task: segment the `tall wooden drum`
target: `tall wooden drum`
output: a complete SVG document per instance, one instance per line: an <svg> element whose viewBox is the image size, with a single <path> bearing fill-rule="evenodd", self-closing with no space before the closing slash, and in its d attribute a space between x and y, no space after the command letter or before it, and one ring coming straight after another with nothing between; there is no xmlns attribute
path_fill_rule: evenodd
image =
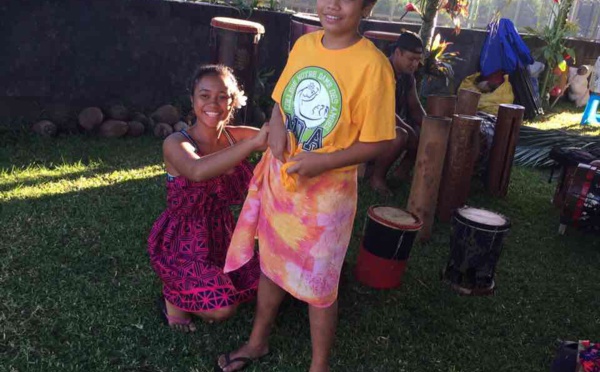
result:
<svg viewBox="0 0 600 372"><path fill-rule="evenodd" d="M495 286L494 277L497 263L499 259L503 244L503 240L511 225L510 220L504 216L487 210L468 207L462 207L455 212L452 222L452 234L449 260L443 272L443 278L450 283L452 288L460 294L471 295L485 295L493 293Z"/></svg>
<svg viewBox="0 0 600 372"><path fill-rule="evenodd" d="M415 238L422 225L421 220L415 215L400 209L386 206L371 206L368 211L366 219L363 238L361 243L355 271L355 275L358 281L368 286L381 289L398 287L401 285L407 262Z"/></svg>
<svg viewBox="0 0 600 372"><path fill-rule="evenodd" d="M322 27L319 18L308 14L297 13L291 16L290 27L290 45L289 49L291 50L297 39L302 35L322 29Z"/></svg>
<svg viewBox="0 0 600 372"><path fill-rule="evenodd" d="M248 97L247 104L241 111L240 119L245 123L250 124L253 111L252 105L257 66L258 64L258 44L265 31L264 26L259 23L232 18L222 17L216 17L211 20L210 40L211 58L212 63L218 63L226 65L232 68L243 89Z"/></svg>
<svg viewBox="0 0 600 372"><path fill-rule="evenodd" d="M372 41L384 54L388 55L392 52L391 47L392 49L392 44L396 42L400 34L396 33L380 31L369 30L364 32L363 35L366 38Z"/></svg>

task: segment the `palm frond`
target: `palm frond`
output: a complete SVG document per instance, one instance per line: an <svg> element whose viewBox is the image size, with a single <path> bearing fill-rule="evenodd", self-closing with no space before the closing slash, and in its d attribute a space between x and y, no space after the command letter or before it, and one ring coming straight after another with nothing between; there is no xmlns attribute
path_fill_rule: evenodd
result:
<svg viewBox="0 0 600 372"><path fill-rule="evenodd" d="M550 166L555 162L549 156L552 147L574 147L589 150L600 149L600 136L585 136L561 130L543 130L528 126L522 126L520 129L520 135L518 144L515 152L514 163L520 165L534 167L546 167Z"/></svg>

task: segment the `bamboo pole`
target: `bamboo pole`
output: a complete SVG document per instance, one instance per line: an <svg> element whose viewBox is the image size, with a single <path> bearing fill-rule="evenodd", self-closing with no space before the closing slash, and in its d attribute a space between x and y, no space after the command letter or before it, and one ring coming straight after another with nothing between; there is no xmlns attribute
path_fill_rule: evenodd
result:
<svg viewBox="0 0 600 372"><path fill-rule="evenodd" d="M441 181L436 212L437 215L440 220L446 222L450 221L453 211L466 203L470 189L470 184L474 169L474 160L479 152L479 132L482 119L476 116L460 115L454 115L452 122Z"/></svg>
<svg viewBox="0 0 600 372"><path fill-rule="evenodd" d="M507 195L514 155L519 136L520 127L523 121L524 107L519 105L509 104L501 104L499 108L489 160L487 175L487 190L491 195L503 197Z"/></svg>
<svg viewBox="0 0 600 372"><path fill-rule="evenodd" d="M450 130L451 119L446 117L438 117L426 116L423 120L416 160L414 174L407 206L408 211L418 216L423 222L423 227L417 236L417 240L424 241L430 240L431 235L440 183Z"/></svg>

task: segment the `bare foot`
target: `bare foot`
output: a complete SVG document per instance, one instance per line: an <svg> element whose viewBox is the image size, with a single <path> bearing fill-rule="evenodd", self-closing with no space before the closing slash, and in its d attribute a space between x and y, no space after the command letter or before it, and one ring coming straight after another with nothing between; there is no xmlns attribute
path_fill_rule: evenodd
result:
<svg viewBox="0 0 600 372"><path fill-rule="evenodd" d="M388 197L393 195L391 189L387 186L386 181L377 177L372 177L370 180L370 187L375 191L381 195L384 196Z"/></svg>
<svg viewBox="0 0 600 372"><path fill-rule="evenodd" d="M169 302L165 298L165 314L164 314L167 319L168 325L174 330L186 333L196 331L196 326L193 321L191 314L184 311L174 306Z"/></svg>
<svg viewBox="0 0 600 372"><path fill-rule="evenodd" d="M218 358L217 363L222 372L227 372L236 371L245 367L253 361L258 359L268 354L269 351L268 346L252 347L248 344L245 344L237 350L220 356Z"/></svg>

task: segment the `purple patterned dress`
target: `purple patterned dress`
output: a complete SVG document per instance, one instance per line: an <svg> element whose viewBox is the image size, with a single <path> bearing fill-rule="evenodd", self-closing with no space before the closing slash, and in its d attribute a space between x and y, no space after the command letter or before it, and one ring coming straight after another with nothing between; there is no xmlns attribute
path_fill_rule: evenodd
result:
<svg viewBox="0 0 600 372"><path fill-rule="evenodd" d="M228 274L222 273L227 251L236 222L230 210L230 205L243 203L252 174L252 166L246 159L234 168L233 172L200 182L193 182L181 176L167 176L167 210L162 213L155 222L148 238L148 251L152 267L163 282L163 295L170 303L187 312L198 312L214 310L243 302L255 298L260 272L258 255L240 269ZM198 149L196 144L184 130L183 135ZM234 141L226 129L224 132L231 145Z"/></svg>

